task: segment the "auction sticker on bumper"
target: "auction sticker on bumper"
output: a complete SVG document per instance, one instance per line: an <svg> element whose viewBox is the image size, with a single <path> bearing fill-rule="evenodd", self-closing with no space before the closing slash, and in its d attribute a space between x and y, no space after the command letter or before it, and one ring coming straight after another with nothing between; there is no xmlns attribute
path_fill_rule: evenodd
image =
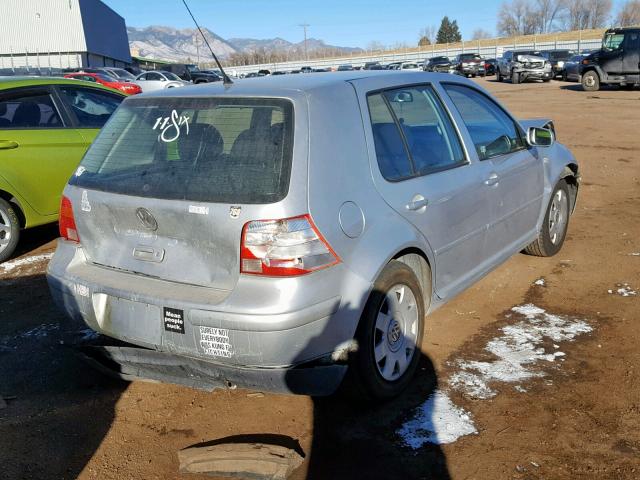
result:
<svg viewBox="0 0 640 480"><path fill-rule="evenodd" d="M200 326L200 345L205 354L218 357L229 358L233 355L233 349L229 339L229 331L230 330L212 327Z"/></svg>
<svg viewBox="0 0 640 480"><path fill-rule="evenodd" d="M183 334L185 333L184 318L184 311L182 310L165 307L164 306L163 313L164 329L171 332Z"/></svg>

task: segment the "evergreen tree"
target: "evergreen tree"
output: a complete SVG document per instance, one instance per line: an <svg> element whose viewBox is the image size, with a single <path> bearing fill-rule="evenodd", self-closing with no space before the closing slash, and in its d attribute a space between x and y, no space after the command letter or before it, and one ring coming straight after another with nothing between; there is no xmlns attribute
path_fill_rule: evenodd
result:
<svg viewBox="0 0 640 480"><path fill-rule="evenodd" d="M446 15L442 20L441 25L438 31L436 41L438 44L449 43L453 43L460 42L462 39L456 20L450 21Z"/></svg>

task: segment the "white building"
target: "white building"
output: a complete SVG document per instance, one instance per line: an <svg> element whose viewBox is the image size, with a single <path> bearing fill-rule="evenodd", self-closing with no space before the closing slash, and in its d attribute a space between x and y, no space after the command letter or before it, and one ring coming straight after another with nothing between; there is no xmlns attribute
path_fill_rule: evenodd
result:
<svg viewBox="0 0 640 480"><path fill-rule="evenodd" d="M92 67L107 66L122 66L131 62L126 26L123 18L99 0L0 0L0 69Z"/></svg>

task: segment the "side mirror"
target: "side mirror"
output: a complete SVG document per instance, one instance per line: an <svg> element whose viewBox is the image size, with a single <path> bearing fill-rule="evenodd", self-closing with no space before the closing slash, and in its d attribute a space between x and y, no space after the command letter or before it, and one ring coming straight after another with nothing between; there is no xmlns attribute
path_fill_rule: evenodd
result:
<svg viewBox="0 0 640 480"><path fill-rule="evenodd" d="M395 94L391 101L394 102L400 103L411 102L413 101L413 97L411 92L405 91L400 91Z"/></svg>
<svg viewBox="0 0 640 480"><path fill-rule="evenodd" d="M554 144L555 139L552 131L548 129L535 127L530 127L527 133L527 142L532 146L548 147Z"/></svg>

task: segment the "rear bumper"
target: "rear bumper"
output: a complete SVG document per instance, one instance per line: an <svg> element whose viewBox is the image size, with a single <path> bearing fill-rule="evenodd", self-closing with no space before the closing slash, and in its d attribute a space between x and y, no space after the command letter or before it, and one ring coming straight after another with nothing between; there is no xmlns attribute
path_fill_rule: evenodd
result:
<svg viewBox="0 0 640 480"><path fill-rule="evenodd" d="M340 264L313 274L293 279L277 279L242 277L232 292L222 292L201 287L182 285L96 266L87 262L81 247L61 240L46 273L54 302L70 317L107 336L175 357L182 358L188 365L219 372L211 378L243 387L280 391L313 393L310 387L301 388L287 385L290 380L307 374L313 377L319 370L303 367L311 362L322 367L323 374L333 378L321 380L328 386L318 386L321 395L339 384L345 371L343 359L354 337L358 322L371 285ZM181 331L167 329L167 310L182 312Z"/></svg>
<svg viewBox="0 0 640 480"><path fill-rule="evenodd" d="M332 394L338 389L347 369L346 365L308 365L295 368L249 368L237 367L141 348L118 346L88 346L78 350L83 359L107 375L127 381L141 381L171 383L208 391L219 389L241 387L253 390L317 396L324 396Z"/></svg>

